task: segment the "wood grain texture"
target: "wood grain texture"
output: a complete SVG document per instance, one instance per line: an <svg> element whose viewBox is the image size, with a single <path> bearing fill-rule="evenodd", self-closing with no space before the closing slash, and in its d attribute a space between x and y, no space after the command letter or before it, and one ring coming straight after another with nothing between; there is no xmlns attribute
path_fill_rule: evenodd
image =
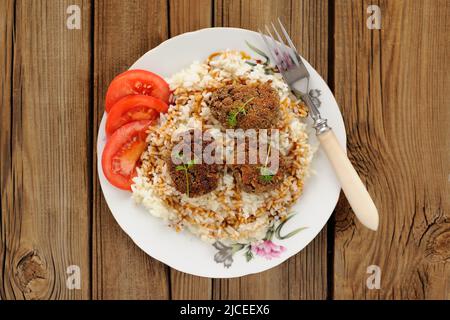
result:
<svg viewBox="0 0 450 320"><path fill-rule="evenodd" d="M1 0L0 8L0 299L326 299L450 299L450 125L450 72L450 45L447 34L450 29L450 2L445 0L399 1L339 0L334 1L296 0L63 0L59 1L29 0ZM343 196L336 209L336 226L324 230L301 252L278 267L259 274L230 280L214 280L192 276L173 270L142 252L119 227L106 205L98 182L96 144L98 126L103 114L106 89L114 76L127 69L141 55L171 36L209 26L232 26L256 30L280 16L302 54L333 88L344 117L348 136L348 153L378 206L380 214L380 229L377 233L361 228ZM366 28L369 4L379 4L382 14L382 31ZM67 6L76 4L81 8L81 31L66 28ZM67 290L67 268L70 264L81 267L81 290ZM369 290L366 285L369 265L381 266L381 290Z"/></svg>
<svg viewBox="0 0 450 320"><path fill-rule="evenodd" d="M194 31L203 28L211 27L212 17L212 0L169 0L169 6L170 36L172 37L180 34L186 32Z"/></svg>
<svg viewBox="0 0 450 320"><path fill-rule="evenodd" d="M11 131L12 125L11 121L12 109L12 86L13 38L14 16L14 0L9 0L0 2L0 104L0 189L0 237L1 241L0 252L0 300L7 299L7 294L13 291L10 278L10 265L6 258L8 247L6 240L7 234L7 223L9 223L10 215L13 205L12 162L11 151L12 135Z"/></svg>
<svg viewBox="0 0 450 320"><path fill-rule="evenodd" d="M169 14L169 19L170 23L169 34L173 36L183 33L197 30L203 28L211 27L212 17L212 0L170 0L169 5L170 9ZM212 280L207 278L194 276L172 269L170 270L171 292L171 299L212 299Z"/></svg>
<svg viewBox="0 0 450 320"><path fill-rule="evenodd" d="M51 4L46 1L3 1L1 14L10 25L1 32L6 35L7 46L11 51L4 56L3 65L8 59L12 62L10 68L2 69L2 75L9 76L12 70L11 82L3 78L4 90L9 87L13 91L2 98L2 258L3 270L1 296L6 299L77 299L90 297L89 222L90 218L89 201L89 165L85 162L89 154L90 141L88 136L89 110L89 69L90 59L89 36L90 32L89 1L60 1ZM71 4L79 5L83 16L81 30L67 30L66 25L66 9ZM70 290L66 287L67 269L72 264L81 268L81 290ZM14 32L11 43L11 27ZM10 103L5 100L9 95Z"/></svg>
<svg viewBox="0 0 450 320"><path fill-rule="evenodd" d="M450 132L449 128L450 116L448 88L450 88L449 62L450 43L443 32L450 29L450 3L446 1L419 1L412 4L408 1L380 1L382 16L382 30L369 30L366 26L366 7L374 1L337 1L335 9L335 91L338 102L343 112L348 134L348 149L350 157L365 182L380 212L380 228L377 234L363 228L355 219L345 199L340 200L337 212L334 271L335 275L334 297L338 299L450 299L450 180ZM366 286L366 270L369 265L378 265L381 269L381 289L369 290Z"/></svg>
<svg viewBox="0 0 450 320"><path fill-rule="evenodd" d="M166 39L168 34L167 17L167 1L128 1L117 0L113 1L95 1L94 78L94 124L93 151L95 155L93 161L94 190L93 253L93 299L166 299L170 297L169 282L169 268L141 251L121 229L110 212L103 198L97 176L96 143L98 126L104 111L104 98L108 85L114 76L126 70L143 54Z"/></svg>
<svg viewBox="0 0 450 320"><path fill-rule="evenodd" d="M289 1L271 1L261 0L241 1L235 0L227 1L215 0L215 20L216 26L224 26L239 27L257 31L270 21L275 21L279 16L287 27L295 43L302 54L322 75L326 80L328 64L328 1L295 0ZM235 279L214 281L214 299L325 299L327 295L327 231L325 227L320 234L300 253L274 269L258 274Z"/></svg>

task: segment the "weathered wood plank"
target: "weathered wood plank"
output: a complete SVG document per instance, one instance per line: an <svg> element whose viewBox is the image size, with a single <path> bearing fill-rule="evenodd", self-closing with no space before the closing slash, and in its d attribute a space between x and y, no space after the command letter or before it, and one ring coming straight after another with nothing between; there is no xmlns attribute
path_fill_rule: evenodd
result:
<svg viewBox="0 0 450 320"><path fill-rule="evenodd" d="M170 0L169 4L170 10L170 25L169 34L173 36L186 32L197 30L203 28L211 27L212 15L212 0ZM199 277L194 276L180 272L174 269L170 269L171 293L171 299L211 299L212 295L212 280L207 278Z"/></svg>
<svg viewBox="0 0 450 320"><path fill-rule="evenodd" d="M203 28L211 27L212 17L212 0L169 0L170 34L172 37L182 33L197 30Z"/></svg>
<svg viewBox="0 0 450 320"><path fill-rule="evenodd" d="M294 41L301 52L323 76L326 80L328 64L328 1L284 0L286 1L243 1L233 0L229 1L215 0L215 21L217 26L230 26L256 30L265 24L280 17L289 29ZM214 298L219 299L325 299L327 294L327 233L325 227L312 243L300 253L279 266L263 273L236 279L214 281Z"/></svg>
<svg viewBox="0 0 450 320"><path fill-rule="evenodd" d="M212 298L212 280L208 278L199 277L190 275L176 270L171 268L170 272L171 290L171 299L178 300L208 300Z"/></svg>
<svg viewBox="0 0 450 320"><path fill-rule="evenodd" d="M0 189L0 237L1 241L0 252L0 277L2 285L0 285L0 300L5 299L13 290L11 286L11 281L8 281L10 265L6 258L8 245L6 241L7 233L7 226L13 203L12 167L11 146L11 114L12 110L11 91L13 43L14 9L14 0L9 0L0 2L0 104Z"/></svg>
<svg viewBox="0 0 450 320"><path fill-rule="evenodd" d="M95 25L94 54L95 58L94 71L94 151L95 156L93 160L94 174L93 249L93 299L165 299L170 296L168 267L146 255L132 241L120 228L114 219L105 202L97 179L96 156L96 145L97 129L104 110L104 98L108 85L114 76L124 71L138 58L150 49L167 38L168 29L167 24L167 2L163 0L155 1L95 1Z"/></svg>
<svg viewBox="0 0 450 320"><path fill-rule="evenodd" d="M348 134L348 147L349 155L366 184L378 208L380 215L380 229L376 234L364 228L355 220L352 212L345 200L340 201L336 225L335 256L334 266L335 274L334 298L342 299L450 299L450 185L449 181L450 145L450 101L448 93L450 87L449 60L450 44L444 30L450 30L450 3L446 1L419 1L412 4L408 1L380 1L382 20L382 30L370 30L366 27L367 7L374 1L337 1L335 9L335 93L344 115ZM371 264L381 267L381 289L369 290L366 285L366 270Z"/></svg>
<svg viewBox="0 0 450 320"><path fill-rule="evenodd" d="M77 299L90 297L89 219L90 213L88 156L90 144L88 122L89 116L90 2L77 0L52 3L45 1L2 1L0 15L5 18L6 28L2 26L7 52L2 58L2 111L2 218L3 270L1 296L6 299ZM70 30L66 27L67 9L68 5L78 5L81 10L81 30ZM81 273L81 290L69 290L66 285L67 269L71 265L79 265ZM11 43L11 28L15 35ZM5 92L12 88L12 95Z"/></svg>

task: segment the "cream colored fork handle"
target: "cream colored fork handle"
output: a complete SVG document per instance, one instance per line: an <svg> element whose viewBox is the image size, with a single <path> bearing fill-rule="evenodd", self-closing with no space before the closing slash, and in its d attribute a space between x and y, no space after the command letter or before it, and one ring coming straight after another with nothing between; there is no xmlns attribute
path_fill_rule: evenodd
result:
<svg viewBox="0 0 450 320"><path fill-rule="evenodd" d="M362 224L372 230L377 230L379 222L379 218L377 209L367 190L350 161L339 144L333 131L331 130L318 135L318 138L330 161L341 184L343 190L355 214Z"/></svg>

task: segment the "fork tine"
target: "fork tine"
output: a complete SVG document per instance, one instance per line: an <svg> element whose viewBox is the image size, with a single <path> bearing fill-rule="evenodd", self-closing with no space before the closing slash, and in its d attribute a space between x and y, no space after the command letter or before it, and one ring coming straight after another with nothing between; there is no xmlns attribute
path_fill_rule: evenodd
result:
<svg viewBox="0 0 450 320"><path fill-rule="evenodd" d="M272 43L273 50L275 54L275 58L277 66L283 70L287 70L288 66L286 62L283 58L283 53L284 53L279 43L276 41L267 25L265 25L266 32L267 32Z"/></svg>
<svg viewBox="0 0 450 320"><path fill-rule="evenodd" d="M283 34L288 42L289 46L292 50L292 52L291 56L293 60L297 66L301 63L300 62L297 56L298 56L298 53L296 48L286 30L279 17L278 20L278 21L281 28ZM277 33L278 35L278 32Z"/></svg>
<svg viewBox="0 0 450 320"><path fill-rule="evenodd" d="M287 40L291 49L293 49L296 54L297 52L297 50L292 40L288 34L285 28L280 19L279 17L278 20L278 21L283 33Z"/></svg>
<svg viewBox="0 0 450 320"><path fill-rule="evenodd" d="M258 30L261 37L267 48L270 55L273 59L274 64L277 66L279 71L288 85L292 85L296 82L300 86L300 81L307 87L303 89L296 89L303 94L309 91L309 80L310 76L308 71L302 60L296 51L296 49L282 24L279 19L280 26L281 26L286 39L288 40L289 46L287 46L280 33L273 23L271 23L272 31L270 29L266 24L265 29L266 33L264 33L260 30ZM272 32L277 36L278 40L273 37Z"/></svg>
<svg viewBox="0 0 450 320"><path fill-rule="evenodd" d="M278 49L278 45L277 45L275 40L274 42L274 38L270 31L270 30L266 24L265 26L266 32L268 33L268 37L269 37L272 44L272 47L275 53L277 54L277 51L274 49Z"/></svg>
<svg viewBox="0 0 450 320"><path fill-rule="evenodd" d="M284 61L285 61L288 68L292 65L292 61L293 62L297 65L298 65L296 61L294 59L292 54L287 50L287 46L282 38L279 33L277 29L272 22L271 25L277 37L279 43L280 43L279 47L282 54L282 57Z"/></svg>
<svg viewBox="0 0 450 320"><path fill-rule="evenodd" d="M277 37L279 42L284 45L285 45L285 44L278 31L272 22L271 25Z"/></svg>
<svg viewBox="0 0 450 320"><path fill-rule="evenodd" d="M268 35L263 34L264 37L269 44L269 48L271 48L271 50L272 56L276 64L279 65L279 61L278 56L276 43L274 41L269 29L268 29L267 25L265 25L265 29L268 34Z"/></svg>
<svg viewBox="0 0 450 320"><path fill-rule="evenodd" d="M267 39L267 37L262 31L258 29L258 31L267 48L269 49L269 52L273 60L277 66L277 67L281 67L278 64L277 58L275 53L274 50L273 46L271 45Z"/></svg>

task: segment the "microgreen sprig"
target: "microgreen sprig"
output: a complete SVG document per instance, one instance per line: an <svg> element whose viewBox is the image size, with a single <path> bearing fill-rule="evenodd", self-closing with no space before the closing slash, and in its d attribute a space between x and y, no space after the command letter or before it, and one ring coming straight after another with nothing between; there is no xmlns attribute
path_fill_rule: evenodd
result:
<svg viewBox="0 0 450 320"><path fill-rule="evenodd" d="M235 127L237 124L237 116L241 113L245 115L246 113L246 105L254 99L254 97L251 98L247 100L247 101L234 111L230 111L227 118L227 122L230 127Z"/></svg>
<svg viewBox="0 0 450 320"><path fill-rule="evenodd" d="M184 171L186 180L186 193L189 198L190 183L189 185L189 174L188 170L192 168L193 167L195 163L195 159L193 159L184 164L178 165L175 167L176 171ZM182 155L181 154L177 154L178 159L182 159Z"/></svg>
<svg viewBox="0 0 450 320"><path fill-rule="evenodd" d="M270 182L273 180L274 174L268 169L270 168L264 167L260 167L260 177L263 182Z"/></svg>
<svg viewBox="0 0 450 320"><path fill-rule="evenodd" d="M273 180L274 174L267 166L269 158L269 155L271 151L271 144L269 144L268 151L265 162L264 166L260 167L260 179L264 182L270 182Z"/></svg>

